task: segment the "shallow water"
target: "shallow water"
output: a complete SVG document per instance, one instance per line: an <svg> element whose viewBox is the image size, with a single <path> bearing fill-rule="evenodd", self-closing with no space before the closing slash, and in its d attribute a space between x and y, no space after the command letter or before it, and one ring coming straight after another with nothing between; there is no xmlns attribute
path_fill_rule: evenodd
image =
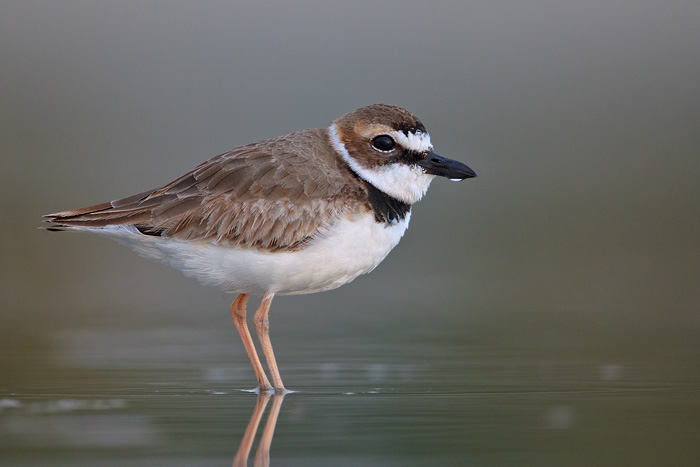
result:
<svg viewBox="0 0 700 467"><path fill-rule="evenodd" d="M286 386L296 391L285 396L261 397L247 391L255 382L232 331L174 329L170 330L115 332L104 330L82 330L59 333L49 361L24 355L26 365L14 373L14 383L4 384L0 396L0 452L3 465L230 465L248 456L248 465L265 465L264 453L268 447L271 465L313 466L344 465L697 465L700 404L697 368L677 358L601 359L554 352L497 352L484 346L431 342L368 344L366 337L320 340L290 346L280 358ZM252 445L243 442L247 429Z"/></svg>

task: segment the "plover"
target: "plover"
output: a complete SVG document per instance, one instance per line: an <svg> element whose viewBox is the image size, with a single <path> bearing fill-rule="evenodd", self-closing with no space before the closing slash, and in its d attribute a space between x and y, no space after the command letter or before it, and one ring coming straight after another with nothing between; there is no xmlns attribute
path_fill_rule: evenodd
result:
<svg viewBox="0 0 700 467"><path fill-rule="evenodd" d="M212 158L165 186L106 203L44 216L51 231L87 231L113 238L146 257L166 263L201 281L238 295L229 309L256 375L259 391L285 392L269 338L268 311L275 294L303 294L331 290L373 270L398 243L409 224L412 205L421 199L435 175L458 181L476 176L465 164L435 154L428 131L415 116L403 108L376 103L344 115L325 128L307 130L243 146ZM263 296L254 318L254 326L271 375L272 385L266 376L246 324L246 303L251 293Z"/></svg>

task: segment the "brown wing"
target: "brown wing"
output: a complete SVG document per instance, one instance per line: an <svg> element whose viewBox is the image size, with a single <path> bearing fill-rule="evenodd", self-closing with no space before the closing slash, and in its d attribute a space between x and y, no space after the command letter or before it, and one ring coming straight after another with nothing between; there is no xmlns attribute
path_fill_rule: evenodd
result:
<svg viewBox="0 0 700 467"><path fill-rule="evenodd" d="M59 230L72 227L102 227L108 225L132 225L145 234L192 240L200 240L272 250L292 250L298 248L324 228L340 217L346 210L348 198L358 196L362 189L335 154L329 154L329 147L324 130L308 130L286 136L241 147L211 159L164 187L118 200L86 208L46 215L47 220L56 224L48 229Z"/></svg>

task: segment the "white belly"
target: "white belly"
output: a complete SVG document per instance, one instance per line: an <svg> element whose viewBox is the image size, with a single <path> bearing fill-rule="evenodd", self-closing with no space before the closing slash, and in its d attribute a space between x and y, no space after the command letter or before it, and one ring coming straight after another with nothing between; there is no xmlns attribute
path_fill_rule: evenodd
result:
<svg viewBox="0 0 700 467"><path fill-rule="evenodd" d="M318 292L334 289L375 268L398 243L408 226L410 218L410 211L403 221L391 225L377 223L371 213L344 218L302 250L293 252L268 252L256 250L249 250L206 242L190 242L160 237L142 235L132 227L114 226L90 230L113 238L125 244L143 256L167 263L183 272L187 276L196 278L205 284L219 287L228 292L259 294L267 292L278 294L298 294Z"/></svg>

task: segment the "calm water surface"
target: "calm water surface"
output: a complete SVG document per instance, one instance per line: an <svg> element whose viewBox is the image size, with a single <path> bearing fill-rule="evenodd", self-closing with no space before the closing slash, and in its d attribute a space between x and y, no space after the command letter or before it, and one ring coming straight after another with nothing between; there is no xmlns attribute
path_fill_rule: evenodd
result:
<svg viewBox="0 0 700 467"><path fill-rule="evenodd" d="M286 384L297 391L282 397L260 397L244 391L253 385L252 371L236 352L232 329L228 341L213 329L209 333L178 329L122 333L102 330L67 331L56 337L57 349L48 361L25 355L26 362L0 395L0 465L241 465L248 454L248 465L265 465L268 448L270 465L312 466L531 465L697 465L700 459L698 370L676 358L653 358L613 361L563 353L498 352L488 348L431 342L368 344L368 339L317 340L311 345L294 345L280 358Z"/></svg>

